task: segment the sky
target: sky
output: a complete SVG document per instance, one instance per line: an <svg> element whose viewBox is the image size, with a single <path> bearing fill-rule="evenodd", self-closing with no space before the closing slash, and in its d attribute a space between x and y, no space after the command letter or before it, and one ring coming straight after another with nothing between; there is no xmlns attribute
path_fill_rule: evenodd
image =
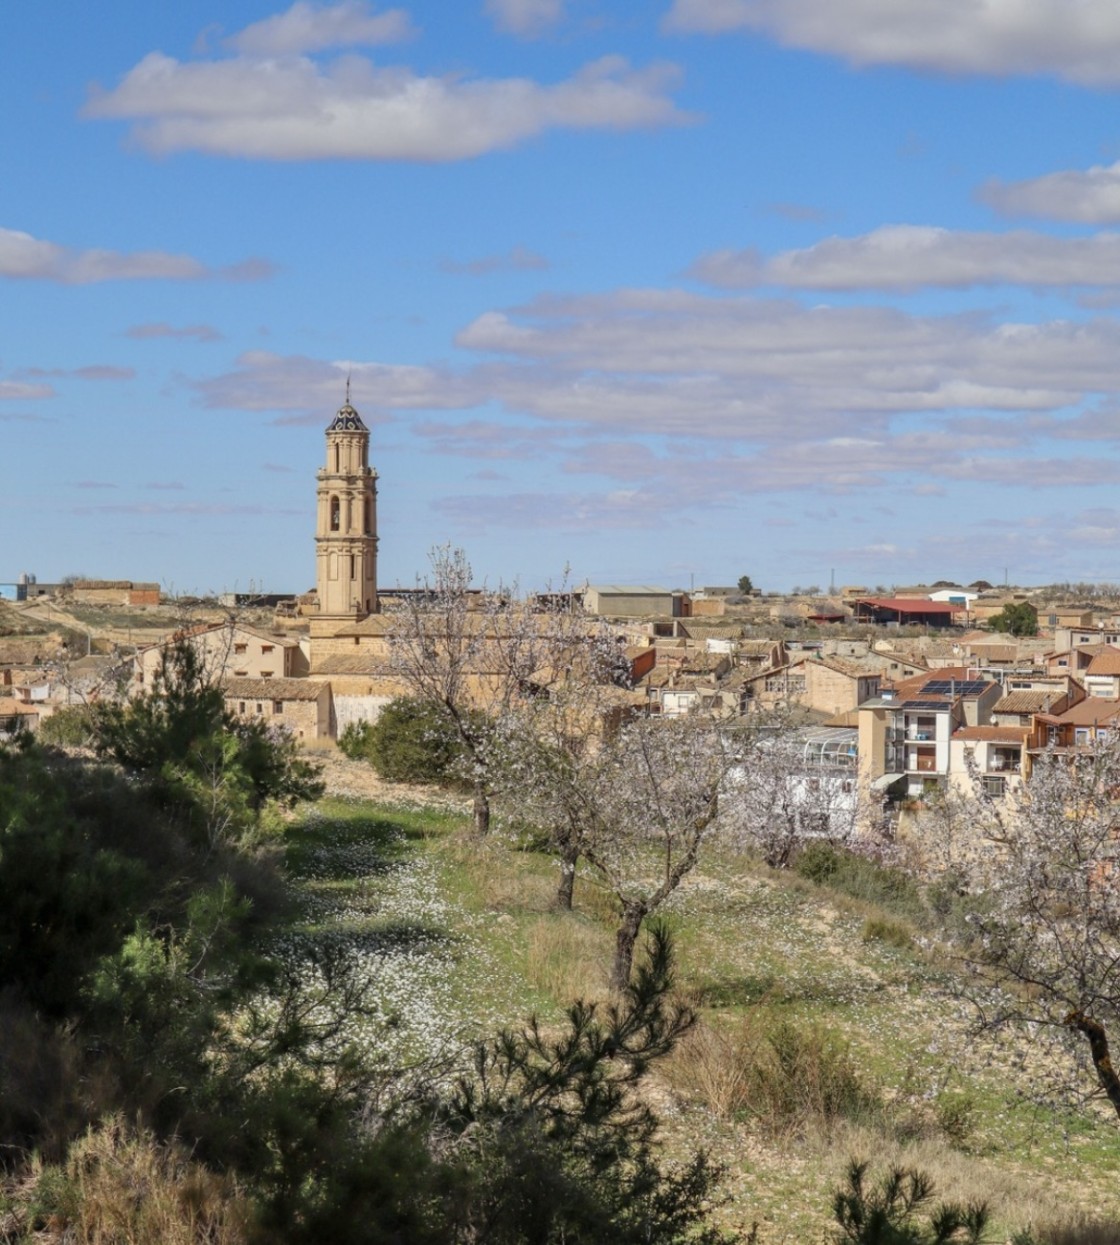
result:
<svg viewBox="0 0 1120 1245"><path fill-rule="evenodd" d="M8 8L0 51L0 577L154 579L170 591L305 591L314 584L315 471L325 460L323 432L347 391L369 427L379 483L379 584L413 584L438 545L465 548L480 583L638 582L686 589L750 578L763 590L981 579L1025 584L1120 580L1120 13L1116 0L422 0L410 4L113 0L104 5L44 0Z"/></svg>

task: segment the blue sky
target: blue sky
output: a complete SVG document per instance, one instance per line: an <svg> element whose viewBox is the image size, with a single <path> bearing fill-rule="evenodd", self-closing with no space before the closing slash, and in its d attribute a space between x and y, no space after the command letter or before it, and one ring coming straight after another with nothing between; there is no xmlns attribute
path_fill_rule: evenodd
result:
<svg viewBox="0 0 1120 1245"><path fill-rule="evenodd" d="M763 588L936 579L1120 580L1120 9L1113 0L427 0L405 5L116 0L102 7L45 1L6 13L0 73L0 580L73 574L157 580L176 590L304 590L313 583L314 472L349 373L380 475L380 583L412 583L435 544L464 546L480 579L634 581L679 586L732 582L746 572Z"/></svg>

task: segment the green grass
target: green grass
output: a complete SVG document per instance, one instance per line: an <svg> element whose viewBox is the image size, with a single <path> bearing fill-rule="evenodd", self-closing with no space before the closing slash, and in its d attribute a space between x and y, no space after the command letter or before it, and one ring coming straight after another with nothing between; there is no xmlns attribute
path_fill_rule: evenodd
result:
<svg viewBox="0 0 1120 1245"><path fill-rule="evenodd" d="M1072 1115L1028 1101L1014 1052L989 1048L972 1039L959 1006L951 996L952 970L919 946L914 895L906 886L862 872L844 889L770 871L743 856L711 854L702 871L674 896L665 913L677 940L680 992L716 1036L704 1075L728 1084L720 1052L747 1032L791 1031L843 1050L860 1092L846 1082L854 1108L824 1122L808 1110L777 1129L745 1112L717 1113L678 1068L665 1067L655 1094L665 1116L664 1141L671 1154L701 1142L727 1165L730 1202L719 1215L745 1232L758 1219L762 1245L824 1240L830 1195L850 1154L927 1166L948 1196L989 1196L995 1204L998 1228L1007 1231L1059 1208L1107 1206L1120 1173L1120 1128L1104 1111L1084 1110ZM442 976L439 1005L452 1012L447 1029L468 1036L515 1024L531 1011L551 1022L575 996L601 999L613 943L613 903L583 875L577 883L574 912L555 910L556 863L540 853L470 838L468 819L440 812L325 800L288 834L288 861L304 904L305 929L345 928L365 935L398 931L401 955L431 955ZM400 882L420 869L423 883L411 926L400 906ZM771 1085L774 1102L798 1085Z"/></svg>

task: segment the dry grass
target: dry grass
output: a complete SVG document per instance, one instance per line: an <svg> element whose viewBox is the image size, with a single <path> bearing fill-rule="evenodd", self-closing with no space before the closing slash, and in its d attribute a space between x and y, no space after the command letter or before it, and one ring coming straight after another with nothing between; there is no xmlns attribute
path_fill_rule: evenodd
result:
<svg viewBox="0 0 1120 1245"><path fill-rule="evenodd" d="M1077 1214L1065 1219L1048 1218L1032 1233L1031 1240L1039 1245L1120 1245L1120 1218L1100 1219Z"/></svg>
<svg viewBox="0 0 1120 1245"><path fill-rule="evenodd" d="M526 975L534 988L562 1003L581 998L587 1001L600 1001L606 997L606 968L609 963L609 942L602 929L564 914L539 921L528 932L526 954Z"/></svg>
<svg viewBox="0 0 1120 1245"><path fill-rule="evenodd" d="M702 1104L723 1119L734 1118L746 1111L750 1101L752 1071L757 1061L762 1038L757 1026L744 1020L731 1032L722 1031L702 1022L679 1044L663 1071L676 1091Z"/></svg>
<svg viewBox="0 0 1120 1245"><path fill-rule="evenodd" d="M115 1116L74 1144L61 1167L38 1167L13 1202L22 1205L25 1231L35 1231L37 1240L89 1245L241 1245L248 1240L248 1208L234 1184L192 1161L179 1145L158 1143L150 1134L134 1132Z"/></svg>
<svg viewBox="0 0 1120 1245"><path fill-rule="evenodd" d="M700 1102L720 1117L749 1119L773 1138L801 1136L806 1133L828 1136L837 1121L875 1116L881 1108L876 1091L862 1081L845 1041L816 1025L777 1020L760 1008L741 1019L733 1029L719 1030L702 1023L674 1051L667 1071L674 1088Z"/></svg>
<svg viewBox="0 0 1120 1245"><path fill-rule="evenodd" d="M828 1137L808 1138L808 1144L819 1153L822 1164L835 1165L850 1155L871 1156L879 1167L899 1166L918 1169L931 1175L937 1196L958 1202L987 1201L997 1224L1054 1223L1054 1206L1060 1206L1068 1195L1068 1185L1055 1183L1036 1170L1018 1173L1005 1165L955 1148L943 1137L933 1134L895 1141L871 1124L844 1122ZM1106 1241L1114 1245L1120 1244L1120 1235L1096 1238L1086 1237L1083 1245L1097 1245ZM1081 1237L1054 1237L1053 1245L1081 1245ZM1050 1236L1035 1236L1039 1245L1051 1245ZM1076 1222L1077 1211L1071 1207L1068 1223Z"/></svg>

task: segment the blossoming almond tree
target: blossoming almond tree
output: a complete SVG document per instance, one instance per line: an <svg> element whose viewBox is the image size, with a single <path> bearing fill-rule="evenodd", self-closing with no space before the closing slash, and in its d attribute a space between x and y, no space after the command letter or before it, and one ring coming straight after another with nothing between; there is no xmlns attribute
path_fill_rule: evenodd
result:
<svg viewBox="0 0 1120 1245"><path fill-rule="evenodd" d="M659 909L695 867L704 844L715 834L720 821L720 790L732 759L714 722L697 717L663 718L633 717L585 751L539 752L540 768L526 779L533 805L555 835L566 835L574 851L591 865L595 879L613 896L619 916L609 985L614 992L623 992L629 983L635 944L644 920Z"/></svg>
<svg viewBox="0 0 1120 1245"><path fill-rule="evenodd" d="M1045 753L1037 761L1029 781L1001 802L978 793L973 806L973 832L969 844L955 843L954 866L972 906L962 954L981 988L982 1022L987 1029L1017 1028L1072 1039L1073 1055L1090 1064L1097 1087L1120 1117L1120 1075L1112 1064L1110 1041L1120 1029L1120 741L1110 740L1074 751Z"/></svg>
<svg viewBox="0 0 1120 1245"><path fill-rule="evenodd" d="M807 733L804 727L779 717L736 735L738 758L728 775L725 803L725 822L728 839L738 846L756 849L771 868L787 868L797 851L809 841L822 841L843 846L854 838L864 815L858 796L854 758L848 767L846 750L831 749Z"/></svg>
<svg viewBox="0 0 1120 1245"><path fill-rule="evenodd" d="M579 615L563 608L537 608L519 595L515 586L478 590L472 589L472 568L463 550L441 545L430 553L431 575L390 614L390 666L412 696L432 706L451 725L461 744L464 768L474 794L474 830L484 836L490 829L491 801L502 775L501 761L505 734L501 727L524 701L547 693L549 685L565 678L578 654L586 649L588 626Z"/></svg>

